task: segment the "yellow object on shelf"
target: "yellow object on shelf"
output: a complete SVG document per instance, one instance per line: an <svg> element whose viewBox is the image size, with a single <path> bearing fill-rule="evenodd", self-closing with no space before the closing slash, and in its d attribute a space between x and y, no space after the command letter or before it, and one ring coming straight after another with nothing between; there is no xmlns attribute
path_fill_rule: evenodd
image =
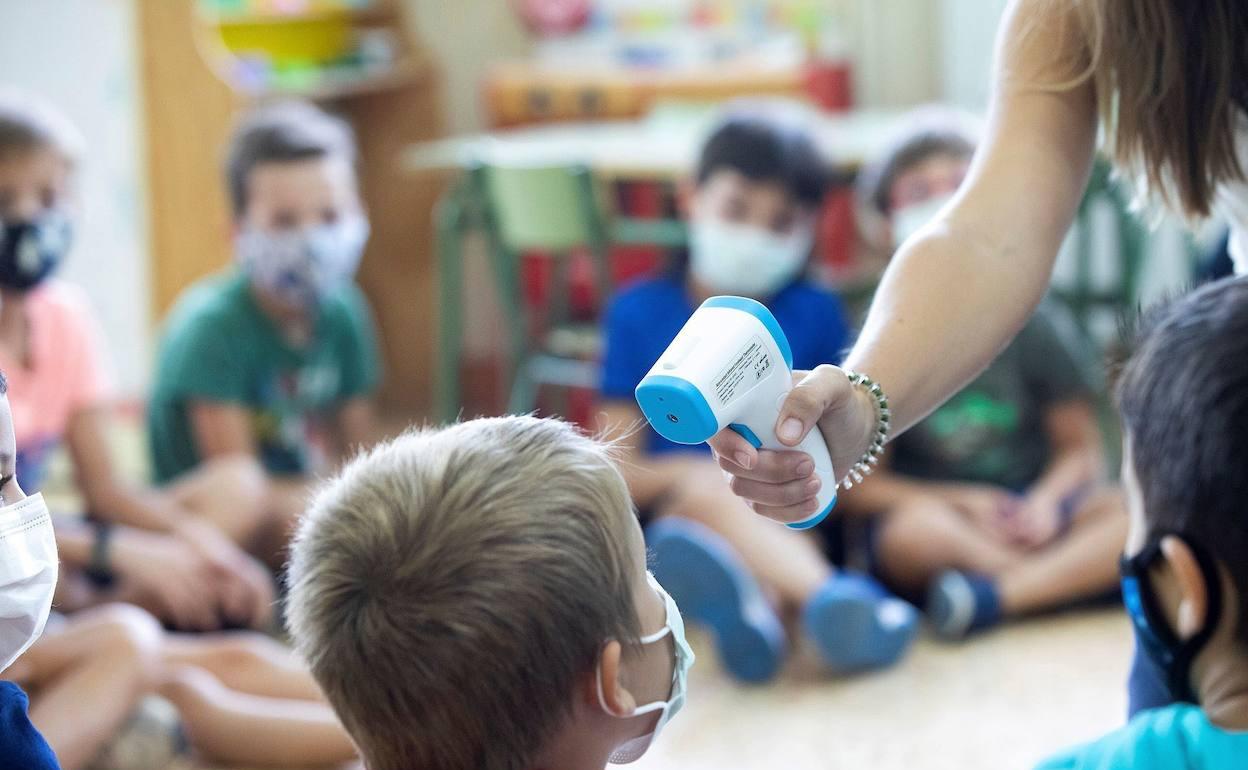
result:
<svg viewBox="0 0 1248 770"><path fill-rule="evenodd" d="M286 16L225 18L218 27L222 42L229 51L238 55L263 54L274 60L329 61L346 55L351 51L353 43L353 27L350 14L345 11L333 14L326 13L303 17Z"/></svg>

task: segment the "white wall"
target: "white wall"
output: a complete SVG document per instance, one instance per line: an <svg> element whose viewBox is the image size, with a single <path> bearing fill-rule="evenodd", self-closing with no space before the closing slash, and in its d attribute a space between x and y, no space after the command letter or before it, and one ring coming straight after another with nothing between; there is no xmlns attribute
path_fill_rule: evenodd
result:
<svg viewBox="0 0 1248 770"><path fill-rule="evenodd" d="M85 135L87 150L78 181L81 214L76 232L76 247L60 275L86 288L105 327L124 397L143 393L151 363L147 232L141 128L141 110L134 11L130 0L0 0L0 83L37 92L63 110Z"/></svg>

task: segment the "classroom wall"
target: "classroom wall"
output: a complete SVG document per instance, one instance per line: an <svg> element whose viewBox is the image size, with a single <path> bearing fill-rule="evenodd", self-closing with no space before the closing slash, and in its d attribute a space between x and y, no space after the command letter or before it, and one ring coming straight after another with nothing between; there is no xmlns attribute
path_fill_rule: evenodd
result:
<svg viewBox="0 0 1248 770"><path fill-rule="evenodd" d="M143 161L134 18L130 0L0 0L0 83L36 91L60 107L85 135L87 150L79 175L78 197L82 204L73 251L61 275L86 289L103 324L116 365L123 397L141 394L150 368L150 325Z"/></svg>

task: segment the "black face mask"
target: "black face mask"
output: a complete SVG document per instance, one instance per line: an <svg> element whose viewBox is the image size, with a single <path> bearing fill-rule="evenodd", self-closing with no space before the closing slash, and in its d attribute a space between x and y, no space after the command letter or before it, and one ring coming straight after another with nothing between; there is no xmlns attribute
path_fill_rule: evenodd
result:
<svg viewBox="0 0 1248 770"><path fill-rule="evenodd" d="M5 222L0 224L0 286L20 291L26 291L33 288L50 276L64 259L72 241L72 228L69 219L56 212L48 212L31 221Z"/></svg>
<svg viewBox="0 0 1248 770"><path fill-rule="evenodd" d="M1140 651L1154 662L1165 675L1171 701L1198 704L1198 698L1191 685L1191 667L1196 657L1209 641L1219 624L1222 607L1221 581L1213 559L1205 551L1179 535L1193 552L1206 584L1208 607L1205 622L1200 631L1187 640L1180 640L1168 624L1149 578L1149 568L1162 558L1160 542L1164 534L1151 539L1144 549L1133 557L1122 557L1120 565L1123 601L1134 627Z"/></svg>

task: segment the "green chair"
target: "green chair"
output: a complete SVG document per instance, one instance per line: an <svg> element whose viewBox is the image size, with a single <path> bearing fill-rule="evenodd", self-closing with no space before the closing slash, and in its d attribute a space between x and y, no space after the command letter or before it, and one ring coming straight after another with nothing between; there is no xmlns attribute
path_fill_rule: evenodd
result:
<svg viewBox="0 0 1248 770"><path fill-rule="evenodd" d="M441 420L455 419L459 406L458 370L462 335L462 246L464 234L476 225L486 234L490 263L507 329L508 374L511 385L507 411L518 414L535 408L538 389L543 385L592 388L597 384L597 332L570 325L568 304L568 267L572 253L583 250L590 256L600 300L610 295L610 275L607 261L608 229L596 187L588 170L582 167L475 165L443 201L438 213L442 329L438 415ZM534 252L549 254L553 264L549 306L545 310L545 333L536 338L539 317L523 300L520 271L522 255Z"/></svg>

